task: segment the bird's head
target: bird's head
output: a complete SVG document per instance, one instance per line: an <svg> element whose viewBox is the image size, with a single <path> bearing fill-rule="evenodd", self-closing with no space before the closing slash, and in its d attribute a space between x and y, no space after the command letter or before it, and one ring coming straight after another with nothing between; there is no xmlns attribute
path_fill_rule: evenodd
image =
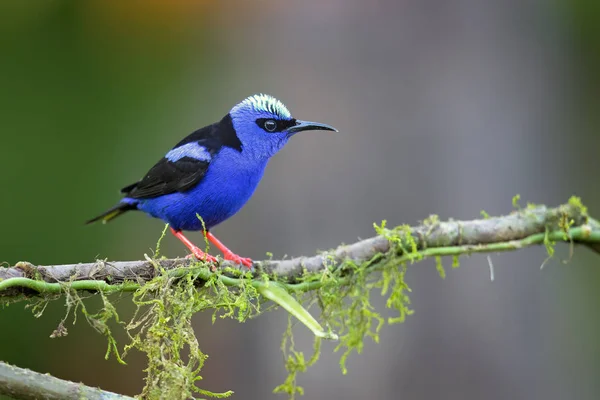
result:
<svg viewBox="0 0 600 400"><path fill-rule="evenodd" d="M271 96L263 94L257 94L247 98L232 108L230 112L234 129L241 142L243 151L248 151L260 157L271 157L285 145L291 136L301 131L316 130L338 131L331 126L324 124L299 120L294 118L282 102Z"/></svg>

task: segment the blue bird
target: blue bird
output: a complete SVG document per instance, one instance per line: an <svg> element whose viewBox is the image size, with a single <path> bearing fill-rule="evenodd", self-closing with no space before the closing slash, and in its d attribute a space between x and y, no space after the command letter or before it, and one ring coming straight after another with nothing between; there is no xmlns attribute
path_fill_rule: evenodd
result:
<svg viewBox="0 0 600 400"><path fill-rule="evenodd" d="M309 130L338 131L331 126L319 123L296 120L280 101L269 95L259 94L249 97L233 107L220 121L199 129L184 138L153 166L141 180L123 188L124 197L115 207L86 222L90 223L101 220L105 223L130 210L139 210L168 223L172 232L192 253L196 258L209 262L217 262L216 258L202 251L183 235L182 231L202 231L206 238L222 252L225 259L251 268L253 260L238 256L217 239L209 230L237 213L251 197L262 177L268 162L288 141L296 133Z"/></svg>

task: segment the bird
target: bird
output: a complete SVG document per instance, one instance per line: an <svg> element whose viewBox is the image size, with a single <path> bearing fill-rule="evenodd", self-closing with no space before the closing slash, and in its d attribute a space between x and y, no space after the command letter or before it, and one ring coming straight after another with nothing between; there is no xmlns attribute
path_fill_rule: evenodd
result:
<svg viewBox="0 0 600 400"><path fill-rule="evenodd" d="M294 118L284 104L271 95L259 93L248 97L234 106L220 121L196 130L180 141L159 160L140 180L121 189L122 199L113 207L85 223L89 224L99 221L105 223L129 211L141 211L149 216L162 220L168 224L171 232L191 251L191 256L209 263L219 263L217 258L204 252L184 235L183 231L202 231L204 237L222 252L225 260L251 268L253 264L252 258L241 257L229 249L211 233L210 229L236 214L250 199L262 178L269 160L286 145L291 137L302 131L320 130L338 132L336 128L323 123L305 121Z"/></svg>

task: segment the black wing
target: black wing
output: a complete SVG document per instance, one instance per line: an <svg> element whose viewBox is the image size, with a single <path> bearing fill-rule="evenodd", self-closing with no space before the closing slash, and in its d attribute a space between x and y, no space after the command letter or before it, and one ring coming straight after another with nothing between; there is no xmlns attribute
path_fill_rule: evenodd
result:
<svg viewBox="0 0 600 400"><path fill-rule="evenodd" d="M207 170L209 165L209 161L202 161L187 157L184 157L174 163L165 158L161 159L157 164L153 166L143 179L136 183L123 188L122 191L127 197L135 199L148 198L156 197L176 192L182 192L187 190L194 186L201 181Z"/></svg>
<svg viewBox="0 0 600 400"><path fill-rule="evenodd" d="M184 192L199 183L205 175L211 162L188 157L184 157L174 162L164 158L151 168L142 180L120 189L127 197L135 199L150 198L177 192ZM224 145L241 152L241 143L235 132L230 115L228 113L221 121L198 130L189 135L177 144L174 149L189 143L195 142L207 149L211 156L215 156Z"/></svg>

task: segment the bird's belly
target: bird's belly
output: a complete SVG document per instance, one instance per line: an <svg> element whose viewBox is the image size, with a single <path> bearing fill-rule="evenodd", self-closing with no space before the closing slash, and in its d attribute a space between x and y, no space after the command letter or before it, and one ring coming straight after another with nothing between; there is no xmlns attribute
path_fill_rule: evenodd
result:
<svg viewBox="0 0 600 400"><path fill-rule="evenodd" d="M209 229L236 214L250 198L257 186L262 175L262 171L250 173L237 171L233 173L224 174L208 172L204 179L196 186L185 192L178 192L151 199L144 200L137 207L154 217L159 218L169 223L172 228L180 230L200 230L204 228Z"/></svg>

